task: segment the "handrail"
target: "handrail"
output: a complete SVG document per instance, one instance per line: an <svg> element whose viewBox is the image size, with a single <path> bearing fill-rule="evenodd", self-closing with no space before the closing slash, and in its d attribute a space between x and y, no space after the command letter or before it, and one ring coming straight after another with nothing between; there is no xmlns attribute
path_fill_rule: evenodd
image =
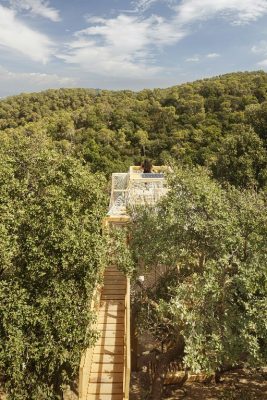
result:
<svg viewBox="0 0 267 400"><path fill-rule="evenodd" d="M123 400L129 400L130 380L131 351L130 344L130 280L128 276L127 278L126 288L125 303L125 310L124 333L124 360L123 383Z"/></svg>
<svg viewBox="0 0 267 400"><path fill-rule="evenodd" d="M91 347L86 349L81 358L79 370L79 400L85 400L86 398L88 386L89 377L91 369L92 359L94 347L93 346ZM93 292L92 299L90 307L91 312L95 310L96 310L97 313L99 307L100 301L101 286L99 283L95 288Z"/></svg>

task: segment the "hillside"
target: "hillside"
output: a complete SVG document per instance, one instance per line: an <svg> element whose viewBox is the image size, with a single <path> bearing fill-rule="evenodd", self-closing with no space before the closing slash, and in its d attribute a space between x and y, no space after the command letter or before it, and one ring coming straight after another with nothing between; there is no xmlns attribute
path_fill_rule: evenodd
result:
<svg viewBox="0 0 267 400"><path fill-rule="evenodd" d="M110 273L131 275L131 321L135 335L150 337L149 349L137 359L148 383L145 387L146 399L161 400L163 396L164 376L176 368L180 371L204 372L219 381L224 370L237 366L252 368L265 366L267 358L266 303L267 206L266 201L267 179L267 72L235 73L163 89L118 92L87 89L60 89L6 98L0 101L0 389L11 400L61 400L70 389L76 394L81 355L97 343L98 337L95 328L96 315L91 306L96 288L103 283L103 274L108 266L116 266ZM167 177L169 190L156 207L148 204L134 210L134 223L121 230L110 230L111 236L103 234L103 220L107 213L109 175L113 172L127 172L129 165L139 164L145 158L151 159L154 164L172 163L172 174ZM156 277L153 287L147 287L134 279L147 273ZM164 267L164 273L157 276L156 272Z"/></svg>
<svg viewBox="0 0 267 400"><path fill-rule="evenodd" d="M129 91L99 91L88 89L71 89L49 90L41 93L23 94L0 101L0 128L9 133L16 131L27 135L37 132L42 132L53 140L54 144L64 152L69 153L83 160L91 166L92 171L101 171L108 175L113 171L125 171L131 163L139 163L143 154L161 164L169 157L189 165L204 165L211 169L214 176L221 180L226 180L237 186L255 185L260 187L265 186L267 177L267 133L267 73L257 72L234 73L172 87L167 89L144 90L137 93Z"/></svg>

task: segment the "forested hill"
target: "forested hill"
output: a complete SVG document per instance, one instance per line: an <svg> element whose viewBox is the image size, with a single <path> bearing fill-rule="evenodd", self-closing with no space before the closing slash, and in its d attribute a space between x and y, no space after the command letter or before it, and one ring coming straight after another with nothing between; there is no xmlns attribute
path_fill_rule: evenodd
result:
<svg viewBox="0 0 267 400"><path fill-rule="evenodd" d="M70 153L90 164L92 171L102 171L108 175L113 171L125 171L131 163L139 163L143 152L156 163L162 163L170 156L182 163L206 165L217 179L228 181L238 186L265 186L267 181L267 73L257 72L234 73L172 87L167 89L144 90L140 92L124 91L104 91L88 89L71 89L49 90L39 93L23 94L5 99L0 101L0 129L10 134L14 133L30 135L41 132L51 138L55 146L63 152Z"/></svg>
<svg viewBox="0 0 267 400"><path fill-rule="evenodd" d="M0 385L9 400L62 400L64 390L70 387L77 392L77 380L81 356L85 349L94 345L97 338L94 326L95 316L89 310L97 286L107 265L117 265L138 277L145 266L153 271L161 264L167 267L166 279L161 277L158 287L144 292L138 289L133 303L144 326L139 328L151 333L161 349L166 345L184 371L190 367L194 371L223 371L225 366L239 365L243 361L249 366L266 366L266 256L267 252L266 233L267 219L266 204L267 182L267 74L263 72L231 74L165 89L145 90L140 92L75 89L49 90L41 93L25 94L0 100ZM129 165L140 162L144 155L158 165L173 158L177 163L169 180L170 191L161 204L135 216L135 224L129 224L128 240L123 235L109 241L102 231L102 222L107 210L107 184L110 173L127 171ZM154 382L161 383L171 358L162 353L158 359ZM155 384L151 398L161 398L161 388ZM249 190L239 190L228 183ZM203 164L206 168L195 168Z"/></svg>

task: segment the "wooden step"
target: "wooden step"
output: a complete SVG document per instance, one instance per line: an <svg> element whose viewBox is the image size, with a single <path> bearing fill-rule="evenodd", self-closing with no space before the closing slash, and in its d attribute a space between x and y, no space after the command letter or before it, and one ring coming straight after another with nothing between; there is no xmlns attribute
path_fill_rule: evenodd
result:
<svg viewBox="0 0 267 400"><path fill-rule="evenodd" d="M103 306L108 305L121 306L121 305L125 306L125 302L121 299L115 300L117 299L111 299L109 300L101 300L100 303L100 307Z"/></svg>
<svg viewBox="0 0 267 400"><path fill-rule="evenodd" d="M87 394L86 400L121 400L123 399L123 395L121 394Z"/></svg>
<svg viewBox="0 0 267 400"><path fill-rule="evenodd" d="M99 314L98 319L97 323L99 324L100 323L110 324L108 323L124 323L124 317L119 316L115 315L111 315L103 314L105 315L100 315Z"/></svg>
<svg viewBox="0 0 267 400"><path fill-rule="evenodd" d="M115 289L117 288L112 289L108 289L104 288L101 294L102 299L104 297L102 296L111 295L109 294L114 295L122 295L124 298L126 291L126 289Z"/></svg>
<svg viewBox="0 0 267 400"><path fill-rule="evenodd" d="M113 331L117 332L120 331L124 331L124 323L107 323L109 324L103 323L98 323L97 326L97 330L103 333L109 331Z"/></svg>
<svg viewBox="0 0 267 400"><path fill-rule="evenodd" d="M112 363L116 364L117 363L123 363L124 361L124 356L122 355L116 355L98 354L93 354L92 362L98 364L104 364L108 363L108 364Z"/></svg>
<svg viewBox="0 0 267 400"><path fill-rule="evenodd" d="M124 369L124 365L123 363L109 364L105 364L93 363L91 366L91 373L96 373L100 374L105 373L111 373L113 372L120 373L118 372L122 373Z"/></svg>
<svg viewBox="0 0 267 400"><path fill-rule="evenodd" d="M121 272L119 271L107 271L104 273L104 277L110 276L114 277L112 276L124 277L126 279L125 275Z"/></svg>
<svg viewBox="0 0 267 400"><path fill-rule="evenodd" d="M105 288L107 288L111 289L115 287L119 289L120 288L126 288L126 282L119 281L118 283L118 281L114 279L113 281L109 280L106 282L104 282L105 286Z"/></svg>
<svg viewBox="0 0 267 400"><path fill-rule="evenodd" d="M92 383L100 383L98 382L105 383L122 383L123 381L123 373L119 372L119 373L114 372L110 373L102 373L100 374L96 372L91 372L89 382Z"/></svg>
<svg viewBox="0 0 267 400"><path fill-rule="evenodd" d="M100 334L99 339L103 340L103 338L123 338L124 336L124 330L118 330L120 331L114 330L112 331L110 330L104 332L102 331L100 331Z"/></svg>
<svg viewBox="0 0 267 400"><path fill-rule="evenodd" d="M117 268L118 267L113 266L108 266L110 267L106 267L105 272L108 271L112 271L123 272L121 271Z"/></svg>
<svg viewBox="0 0 267 400"><path fill-rule="evenodd" d="M95 346L103 345L108 346L123 346L124 344L124 338L122 337L101 337L103 338L99 338L96 343Z"/></svg>
<svg viewBox="0 0 267 400"><path fill-rule="evenodd" d="M125 299L125 294L103 294L105 293L101 294L101 300L121 300Z"/></svg>
<svg viewBox="0 0 267 400"><path fill-rule="evenodd" d="M105 306L107 307L102 307L99 309L99 313L98 315L100 316L105 314L106 315L110 315L110 316L114 315L114 312L117 315L125 316L125 307L121 306Z"/></svg>
<svg viewBox="0 0 267 400"><path fill-rule="evenodd" d="M126 284L126 278L123 276L116 276L115 278L112 276L109 275L105 276L103 281L105 285L106 284L114 283L114 281L119 284Z"/></svg>
<svg viewBox="0 0 267 400"><path fill-rule="evenodd" d="M117 289L121 290L122 289L126 289L126 284L122 283L114 282L107 282L109 283L105 283L103 289Z"/></svg>
<svg viewBox="0 0 267 400"><path fill-rule="evenodd" d="M101 316L106 315L110 317L114 316L123 318L125 314L124 309L118 309L120 310L115 309L111 310L100 309L98 315L98 317L103 317Z"/></svg>
<svg viewBox="0 0 267 400"><path fill-rule="evenodd" d="M122 344L121 346L117 345L106 345L106 343L104 344L96 345L94 348L94 354L99 354L120 355L124 353L124 347Z"/></svg>
<svg viewBox="0 0 267 400"><path fill-rule="evenodd" d="M123 395L123 384L121 383L99 383L101 384L95 383L91 383L93 384L89 384L88 389L88 394L121 394L122 397Z"/></svg>
<svg viewBox="0 0 267 400"><path fill-rule="evenodd" d="M118 301L113 300L107 301L109 300L103 300L100 302L99 311L108 310L121 310L119 311L125 310L125 305L123 300L116 300Z"/></svg>

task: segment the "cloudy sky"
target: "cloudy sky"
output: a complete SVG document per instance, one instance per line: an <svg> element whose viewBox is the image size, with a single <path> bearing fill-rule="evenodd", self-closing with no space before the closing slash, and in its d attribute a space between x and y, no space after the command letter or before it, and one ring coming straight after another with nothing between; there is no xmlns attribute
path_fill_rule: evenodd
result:
<svg viewBox="0 0 267 400"><path fill-rule="evenodd" d="M85 87L115 89L131 89L138 90L144 88L165 87L184 82L234 71L267 69L267 0L26 0L0 0L0 97L22 92L39 91L47 88L68 87Z"/></svg>

